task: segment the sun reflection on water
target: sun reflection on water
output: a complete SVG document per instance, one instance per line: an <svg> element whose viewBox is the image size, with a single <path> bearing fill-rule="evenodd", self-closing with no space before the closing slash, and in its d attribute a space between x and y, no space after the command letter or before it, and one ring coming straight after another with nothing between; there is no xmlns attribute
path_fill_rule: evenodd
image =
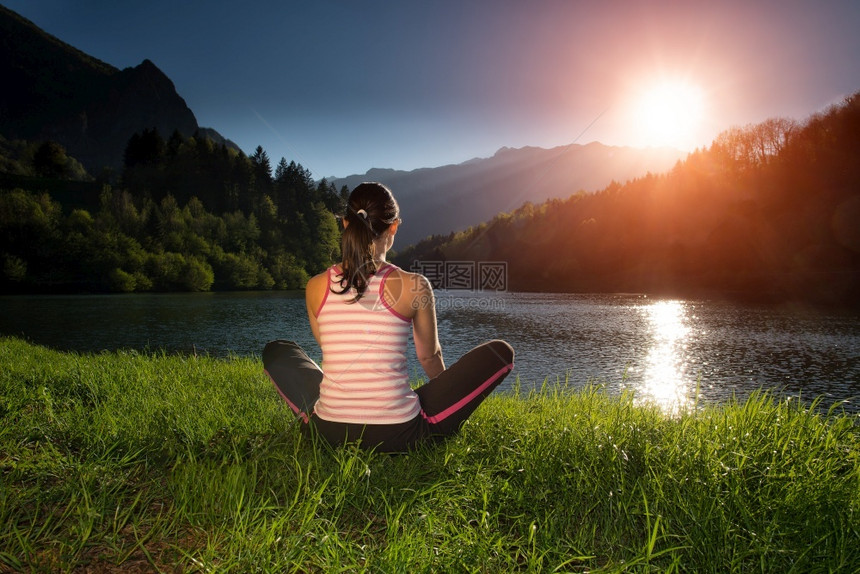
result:
<svg viewBox="0 0 860 574"><path fill-rule="evenodd" d="M642 310L649 323L650 343L645 365L641 386L636 393L638 400L655 403L670 412L677 412L691 402L689 383L685 379L685 353L691 333L687 309L683 302L675 301L660 301L643 307Z"/></svg>

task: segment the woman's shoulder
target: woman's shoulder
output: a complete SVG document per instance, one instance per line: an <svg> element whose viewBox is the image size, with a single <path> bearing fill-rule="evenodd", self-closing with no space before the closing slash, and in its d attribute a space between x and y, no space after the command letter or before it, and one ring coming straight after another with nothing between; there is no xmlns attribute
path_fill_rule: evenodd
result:
<svg viewBox="0 0 860 574"><path fill-rule="evenodd" d="M392 268L388 275L388 280L394 278L407 288L413 291L417 290L424 291L428 289L432 289L429 282L424 276L419 273L410 272L403 269L392 264L387 264Z"/></svg>
<svg viewBox="0 0 860 574"><path fill-rule="evenodd" d="M326 283L329 281L330 273L332 268L330 267L324 271L310 278L307 283L307 286L311 288L319 284Z"/></svg>
<svg viewBox="0 0 860 574"><path fill-rule="evenodd" d="M322 294L328 289L329 283L331 280L331 267L322 272L317 274L310 278L305 286L305 292L307 296L314 297L318 297L321 299Z"/></svg>
<svg viewBox="0 0 860 574"><path fill-rule="evenodd" d="M305 291L305 297L310 309L317 310L322 302L329 285L329 277L330 269L329 269L310 278L306 284Z"/></svg>
<svg viewBox="0 0 860 574"><path fill-rule="evenodd" d="M432 304L434 298L432 286L428 280L421 273L414 273L395 267L387 275L385 294L389 304L397 311L406 316L412 318L417 310L425 308L428 304Z"/></svg>

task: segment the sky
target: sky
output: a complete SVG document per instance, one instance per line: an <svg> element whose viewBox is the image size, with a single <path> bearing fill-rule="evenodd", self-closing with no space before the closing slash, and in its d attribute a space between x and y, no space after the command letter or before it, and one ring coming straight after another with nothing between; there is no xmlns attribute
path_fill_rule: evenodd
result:
<svg viewBox="0 0 860 574"><path fill-rule="evenodd" d="M361 174L372 168L412 169L450 164L493 155L500 147L551 147L596 141L617 146L669 146L687 151L708 146L721 131L780 116L801 121L860 90L860 4L857 0L518 0L434 0L425 2L362 0L260 0L245 3L204 0L0 0L2 4L61 40L117 68L134 67L147 58L166 73L203 127L213 127L250 155L259 144L275 164L282 158L299 163L317 178Z"/></svg>

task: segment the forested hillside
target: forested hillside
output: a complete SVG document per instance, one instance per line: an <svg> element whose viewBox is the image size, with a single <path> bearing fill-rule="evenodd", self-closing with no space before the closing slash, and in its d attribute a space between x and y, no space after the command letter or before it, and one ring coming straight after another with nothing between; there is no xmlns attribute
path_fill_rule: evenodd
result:
<svg viewBox="0 0 860 574"><path fill-rule="evenodd" d="M151 60L145 60L138 65L120 70L85 53L49 34L15 12L0 5L0 76L3 80L3 88L0 92L0 134L11 140L52 141L62 146L93 175L100 175L104 168L119 172L125 144L134 133L157 127L165 135L177 130L188 137L203 129L209 138L238 150L237 146L213 130L199 127L194 114L177 92L173 82Z"/></svg>
<svg viewBox="0 0 860 574"><path fill-rule="evenodd" d="M509 289L584 292L639 292L673 294L716 294L834 304L856 305L860 282L860 93L802 123L780 118L724 132L705 150L696 151L667 174L645 176L622 185L614 183L596 194L580 194L535 205L529 204L461 233L430 238L400 253L396 262L409 269L416 262L506 262Z"/></svg>
<svg viewBox="0 0 860 574"><path fill-rule="evenodd" d="M461 233L432 237L414 246L401 246L395 261L406 269L431 263L436 270L469 262L504 262L507 275L506 289L587 292L638 292L685 295L713 294L856 306L860 276L860 93L837 105L800 123L780 118L724 132L706 149L693 153L667 173L613 184L594 194L584 193L521 207ZM261 147L250 157L200 135L187 138L176 132L166 140L154 129L133 135L126 148L121 178L112 186L95 180L57 144L1 140L0 151L0 288L3 292L114 291L302 288L308 277L339 258L338 230L334 214L342 212L347 187L338 190L325 180L314 182L306 169L282 158L274 170ZM432 278L444 288L445 274Z"/></svg>
<svg viewBox="0 0 860 574"><path fill-rule="evenodd" d="M0 292L114 291L118 292L229 289L302 288L310 275L326 267L339 256L339 234L334 214L341 212L343 196L324 180L316 183L302 166L282 159L273 170L266 152L260 146L251 157L199 135L187 138L176 132L166 141L155 129L134 135L127 145L121 182L114 187L91 180L61 146L3 140L0 148L5 174L0 175Z"/></svg>

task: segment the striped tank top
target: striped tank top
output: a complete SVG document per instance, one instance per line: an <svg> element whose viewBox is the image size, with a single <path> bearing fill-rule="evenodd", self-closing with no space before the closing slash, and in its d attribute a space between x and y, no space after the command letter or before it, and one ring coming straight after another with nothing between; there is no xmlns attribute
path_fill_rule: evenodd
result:
<svg viewBox="0 0 860 574"><path fill-rule="evenodd" d="M409 385L406 354L408 338L411 332L411 320L399 314L387 305L382 295L386 278L397 268L387 263L371 277L364 295L358 302L350 303L355 295L355 290L339 295L339 266L329 267L329 288L317 312L324 377L320 389L320 396L315 406L315 414L326 421L366 424L395 424L405 422L420 414L419 398Z"/></svg>

